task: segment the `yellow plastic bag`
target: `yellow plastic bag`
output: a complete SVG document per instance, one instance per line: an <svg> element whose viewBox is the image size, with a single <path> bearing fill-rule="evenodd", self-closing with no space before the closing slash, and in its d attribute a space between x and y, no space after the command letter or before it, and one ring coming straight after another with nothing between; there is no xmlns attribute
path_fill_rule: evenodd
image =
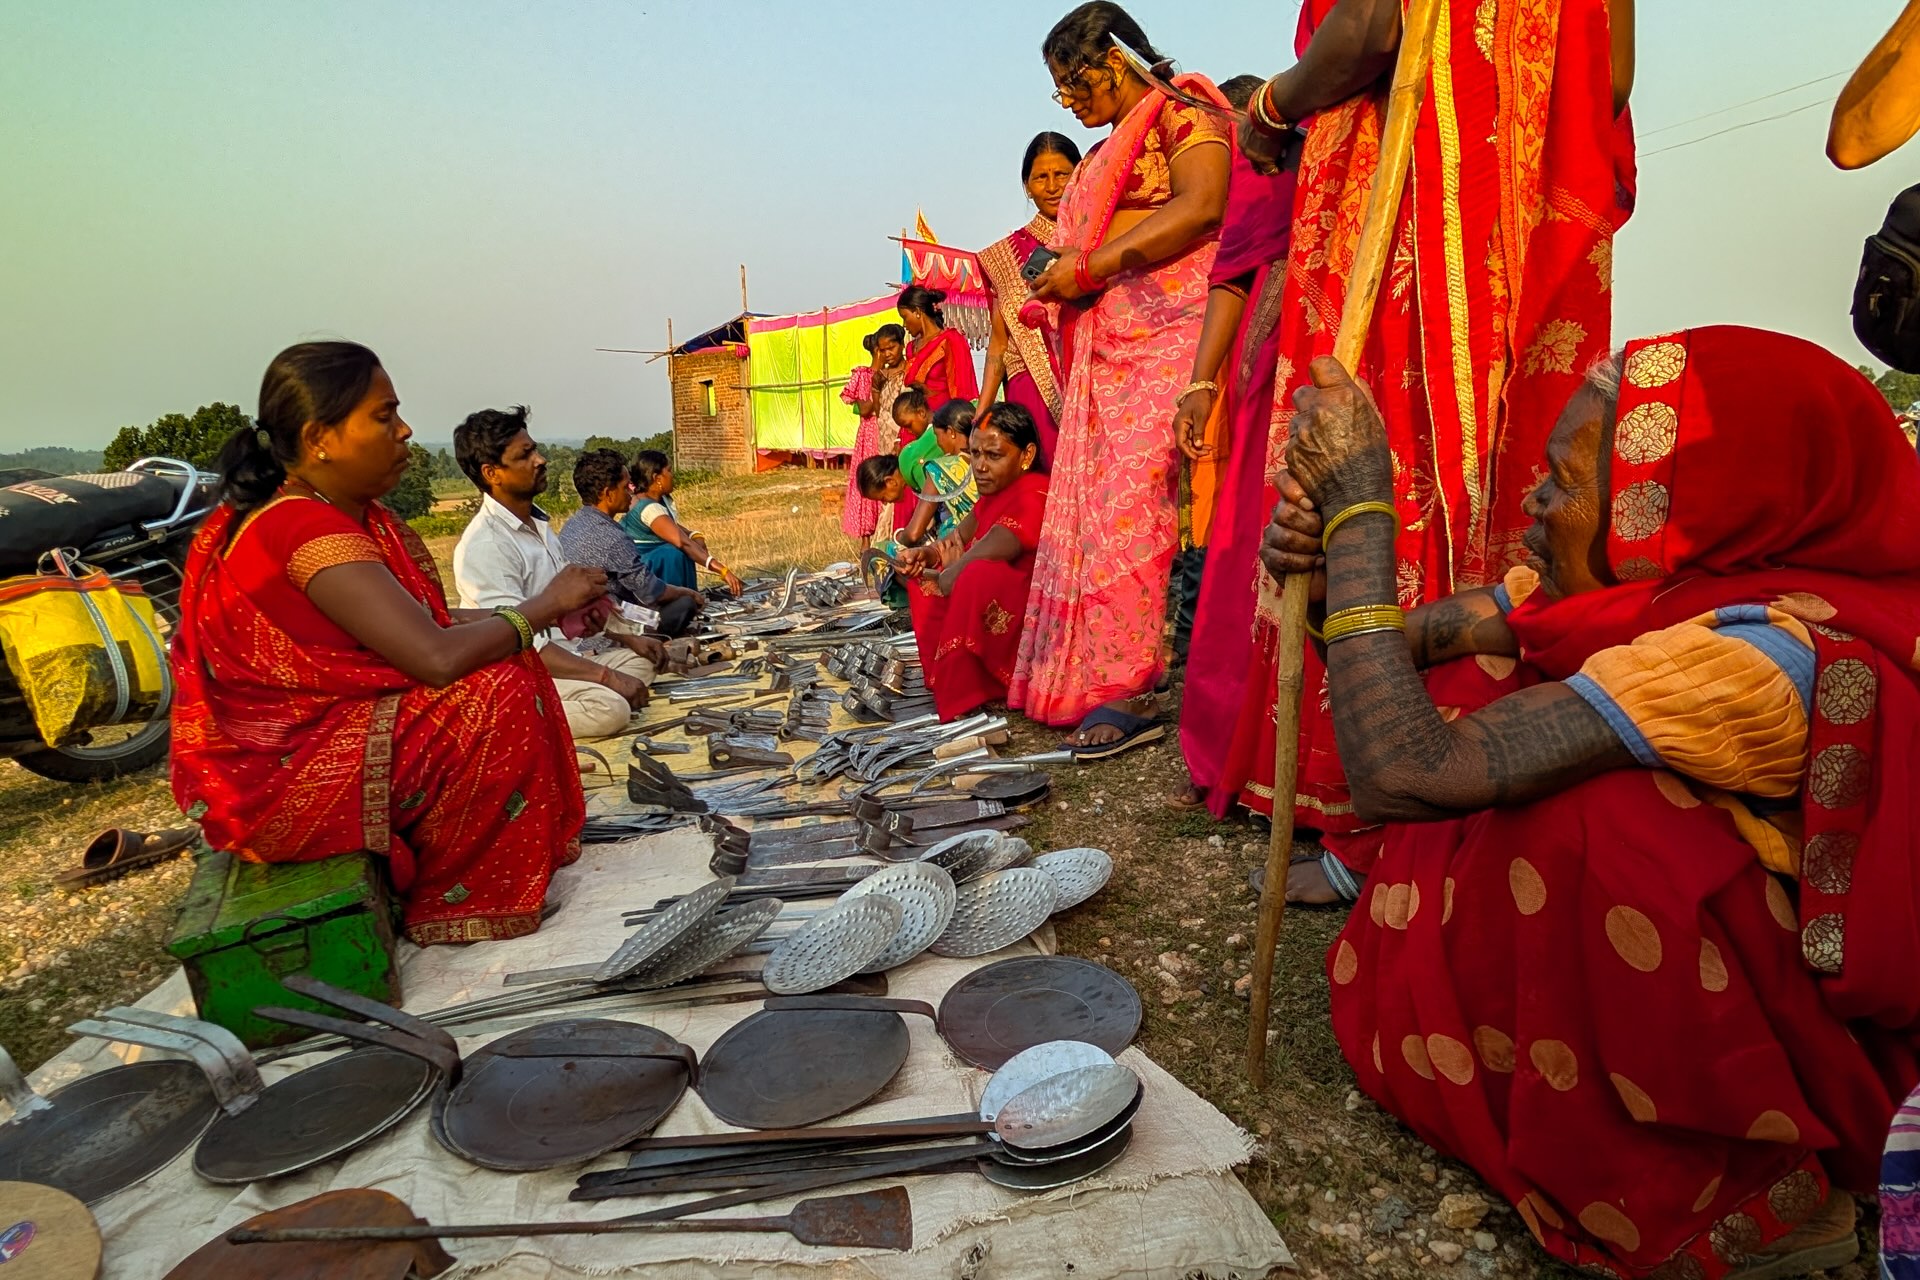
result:
<svg viewBox="0 0 1920 1280"><path fill-rule="evenodd" d="M43 573L0 580L0 644L39 731L49 745L61 745L90 727L145 720L165 714L171 699L171 680L152 602L137 583L115 581L98 569L56 557L42 563Z"/></svg>

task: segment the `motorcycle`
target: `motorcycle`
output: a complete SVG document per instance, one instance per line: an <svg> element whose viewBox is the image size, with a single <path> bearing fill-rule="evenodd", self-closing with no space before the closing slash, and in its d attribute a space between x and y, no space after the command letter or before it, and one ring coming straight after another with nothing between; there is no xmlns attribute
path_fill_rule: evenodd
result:
<svg viewBox="0 0 1920 1280"><path fill-rule="evenodd" d="M102 570L112 579L139 584L153 603L163 645L179 622L179 599L186 554L194 532L212 508L217 478L181 460L158 457L139 459L123 472L101 477L48 478L0 489L0 502L12 494L42 500L31 508L31 521L0 521L0 529L31 523L34 532L28 541L25 531L0 551L0 575L33 573L48 559L58 566L85 565ZM0 663L0 754L41 777L73 783L112 780L163 761L169 748L168 696L146 715L132 714L123 722L89 728L61 742L46 742L40 735L10 666ZM110 493L112 502L74 497L69 491L82 485Z"/></svg>

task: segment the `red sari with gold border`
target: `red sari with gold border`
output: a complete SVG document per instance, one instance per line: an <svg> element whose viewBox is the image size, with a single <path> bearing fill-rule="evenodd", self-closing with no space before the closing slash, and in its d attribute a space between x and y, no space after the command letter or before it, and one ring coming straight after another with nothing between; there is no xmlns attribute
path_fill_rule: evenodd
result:
<svg viewBox="0 0 1920 1280"><path fill-rule="evenodd" d="M1593 654L1727 606L1764 604L1808 625L1815 657L1795 875L1770 875L1725 809L1675 772L1619 769L1532 803L1442 821L1387 825L1366 893L1329 956L1334 1031L1363 1088L1437 1149L1474 1167L1556 1257L1602 1274L1714 1280L1804 1221L1833 1185L1872 1191L1887 1123L1916 1078L1920 1031L1920 795L1913 787L1920 749L1920 468L1880 394L1840 359L1797 338L1722 325L1630 344L1607 472L1607 560L1618 585L1553 601L1538 592L1509 615L1522 660L1461 660L1428 673L1435 705L1468 713L1522 685L1571 677Z"/></svg>
<svg viewBox="0 0 1920 1280"><path fill-rule="evenodd" d="M1521 555L1522 501L1532 486L1550 428L1590 363L1609 349L1612 234L1624 219L1615 171L1623 150L1612 107L1611 48L1605 0L1448 0L1440 5L1429 82L1416 131L1412 167L1359 376L1371 387L1386 422L1395 460L1400 597L1409 606L1498 579ZM1312 121L1299 170L1268 465L1269 476L1283 465L1294 394L1314 358L1331 353L1380 149L1386 91L1382 87L1330 108ZM1254 669L1221 782L1257 811L1270 812L1274 750L1273 693L1278 593L1263 574ZM1338 834L1356 827L1327 712L1323 668L1309 649L1296 809L1299 826ZM1310 0L1302 12L1301 51L1334 0Z"/></svg>
<svg viewBox="0 0 1920 1280"><path fill-rule="evenodd" d="M929 413L936 413L946 404L954 399L975 400L979 394L977 376L973 367L971 350L964 336L956 328L946 327L928 341L915 340L909 343L903 384L924 386L927 392Z"/></svg>
<svg viewBox="0 0 1920 1280"><path fill-rule="evenodd" d="M382 563L442 628L451 624L438 572L424 545L405 524L376 504L361 525L326 503L289 490L246 518L223 504L192 543L181 598L182 624L171 656L178 693L173 716L172 788L178 804L199 819L209 844L253 862L309 861L361 850L383 855L405 903L405 932L418 944L511 938L536 930L553 870L578 856L584 804L570 736L553 682L533 652L488 665L441 690L422 686L337 627L304 594L314 575L331 565L360 561Z"/></svg>

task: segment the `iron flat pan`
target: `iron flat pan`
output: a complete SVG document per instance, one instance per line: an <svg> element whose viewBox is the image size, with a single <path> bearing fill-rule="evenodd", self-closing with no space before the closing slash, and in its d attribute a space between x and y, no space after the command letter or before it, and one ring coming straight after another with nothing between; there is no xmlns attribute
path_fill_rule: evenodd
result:
<svg viewBox="0 0 1920 1280"><path fill-rule="evenodd" d="M188 1061L155 1059L120 1066L85 1077L47 1096L52 1109L0 1127L0 1180L47 1184L91 1205L142 1180L166 1166L199 1138L220 1109L202 1069Z"/></svg>
<svg viewBox="0 0 1920 1280"><path fill-rule="evenodd" d="M848 1009L795 1011L762 1010L730 1029L707 1051L697 1092L716 1116L732 1126L758 1130L800 1128L849 1111L874 1097L894 1078L908 1057L910 1037L904 1018L898 1012Z"/></svg>
<svg viewBox="0 0 1920 1280"><path fill-rule="evenodd" d="M991 1153L991 1157L1002 1164L1015 1165L1041 1165L1059 1162L1082 1155L1103 1144L1123 1130L1129 1128L1144 1099L1145 1084L1141 1081L1131 1102L1114 1118L1085 1136L1049 1147L1023 1148L1004 1143L999 1144Z"/></svg>
<svg viewBox="0 0 1920 1280"><path fill-rule="evenodd" d="M540 1024L499 1038L465 1059L459 1083L436 1098L432 1123L437 1137L451 1150L481 1167L512 1172L532 1171L587 1161L645 1135L676 1106L689 1084L686 1064L671 1059L626 1057L602 1051L608 1045L633 1054L671 1054L682 1049L676 1040L649 1026L609 1020L587 1019ZM581 1056L513 1057L515 1047L571 1039L581 1044Z"/></svg>
<svg viewBox="0 0 1920 1280"><path fill-rule="evenodd" d="M1117 1055L1131 1043L1139 1029L1143 1012L1138 994L1126 980L1103 966L1072 957L1016 957L979 968L954 985L941 1002L937 1024L940 1033L957 1056L977 1067L995 1071L1016 1053L1056 1039L1083 1041Z"/></svg>
<svg viewBox="0 0 1920 1280"><path fill-rule="evenodd" d="M371 1047L344 1054L276 1081L240 1116L221 1115L201 1140L193 1159L196 1174L217 1184L241 1184L289 1175L347 1152L393 1127L429 1098L440 1078L429 1063L393 1050Z"/></svg>

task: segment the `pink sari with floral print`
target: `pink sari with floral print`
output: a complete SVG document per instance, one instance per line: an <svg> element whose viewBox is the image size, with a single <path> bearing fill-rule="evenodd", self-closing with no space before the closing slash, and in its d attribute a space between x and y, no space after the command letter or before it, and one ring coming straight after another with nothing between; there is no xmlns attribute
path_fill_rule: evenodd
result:
<svg viewBox="0 0 1920 1280"><path fill-rule="evenodd" d="M1178 540L1178 453L1171 426L1178 398L1191 376L1217 243L1211 236L1156 267L1120 272L1086 309L1062 308L1066 380L1048 502L1008 705L1052 726L1075 724L1097 706L1152 690L1163 668L1162 638L1169 571ZM1054 248L1090 250L1102 243L1161 117L1174 106L1165 95L1151 91L1077 169L1062 202ZM1190 75L1178 87L1224 103L1209 81Z"/></svg>

